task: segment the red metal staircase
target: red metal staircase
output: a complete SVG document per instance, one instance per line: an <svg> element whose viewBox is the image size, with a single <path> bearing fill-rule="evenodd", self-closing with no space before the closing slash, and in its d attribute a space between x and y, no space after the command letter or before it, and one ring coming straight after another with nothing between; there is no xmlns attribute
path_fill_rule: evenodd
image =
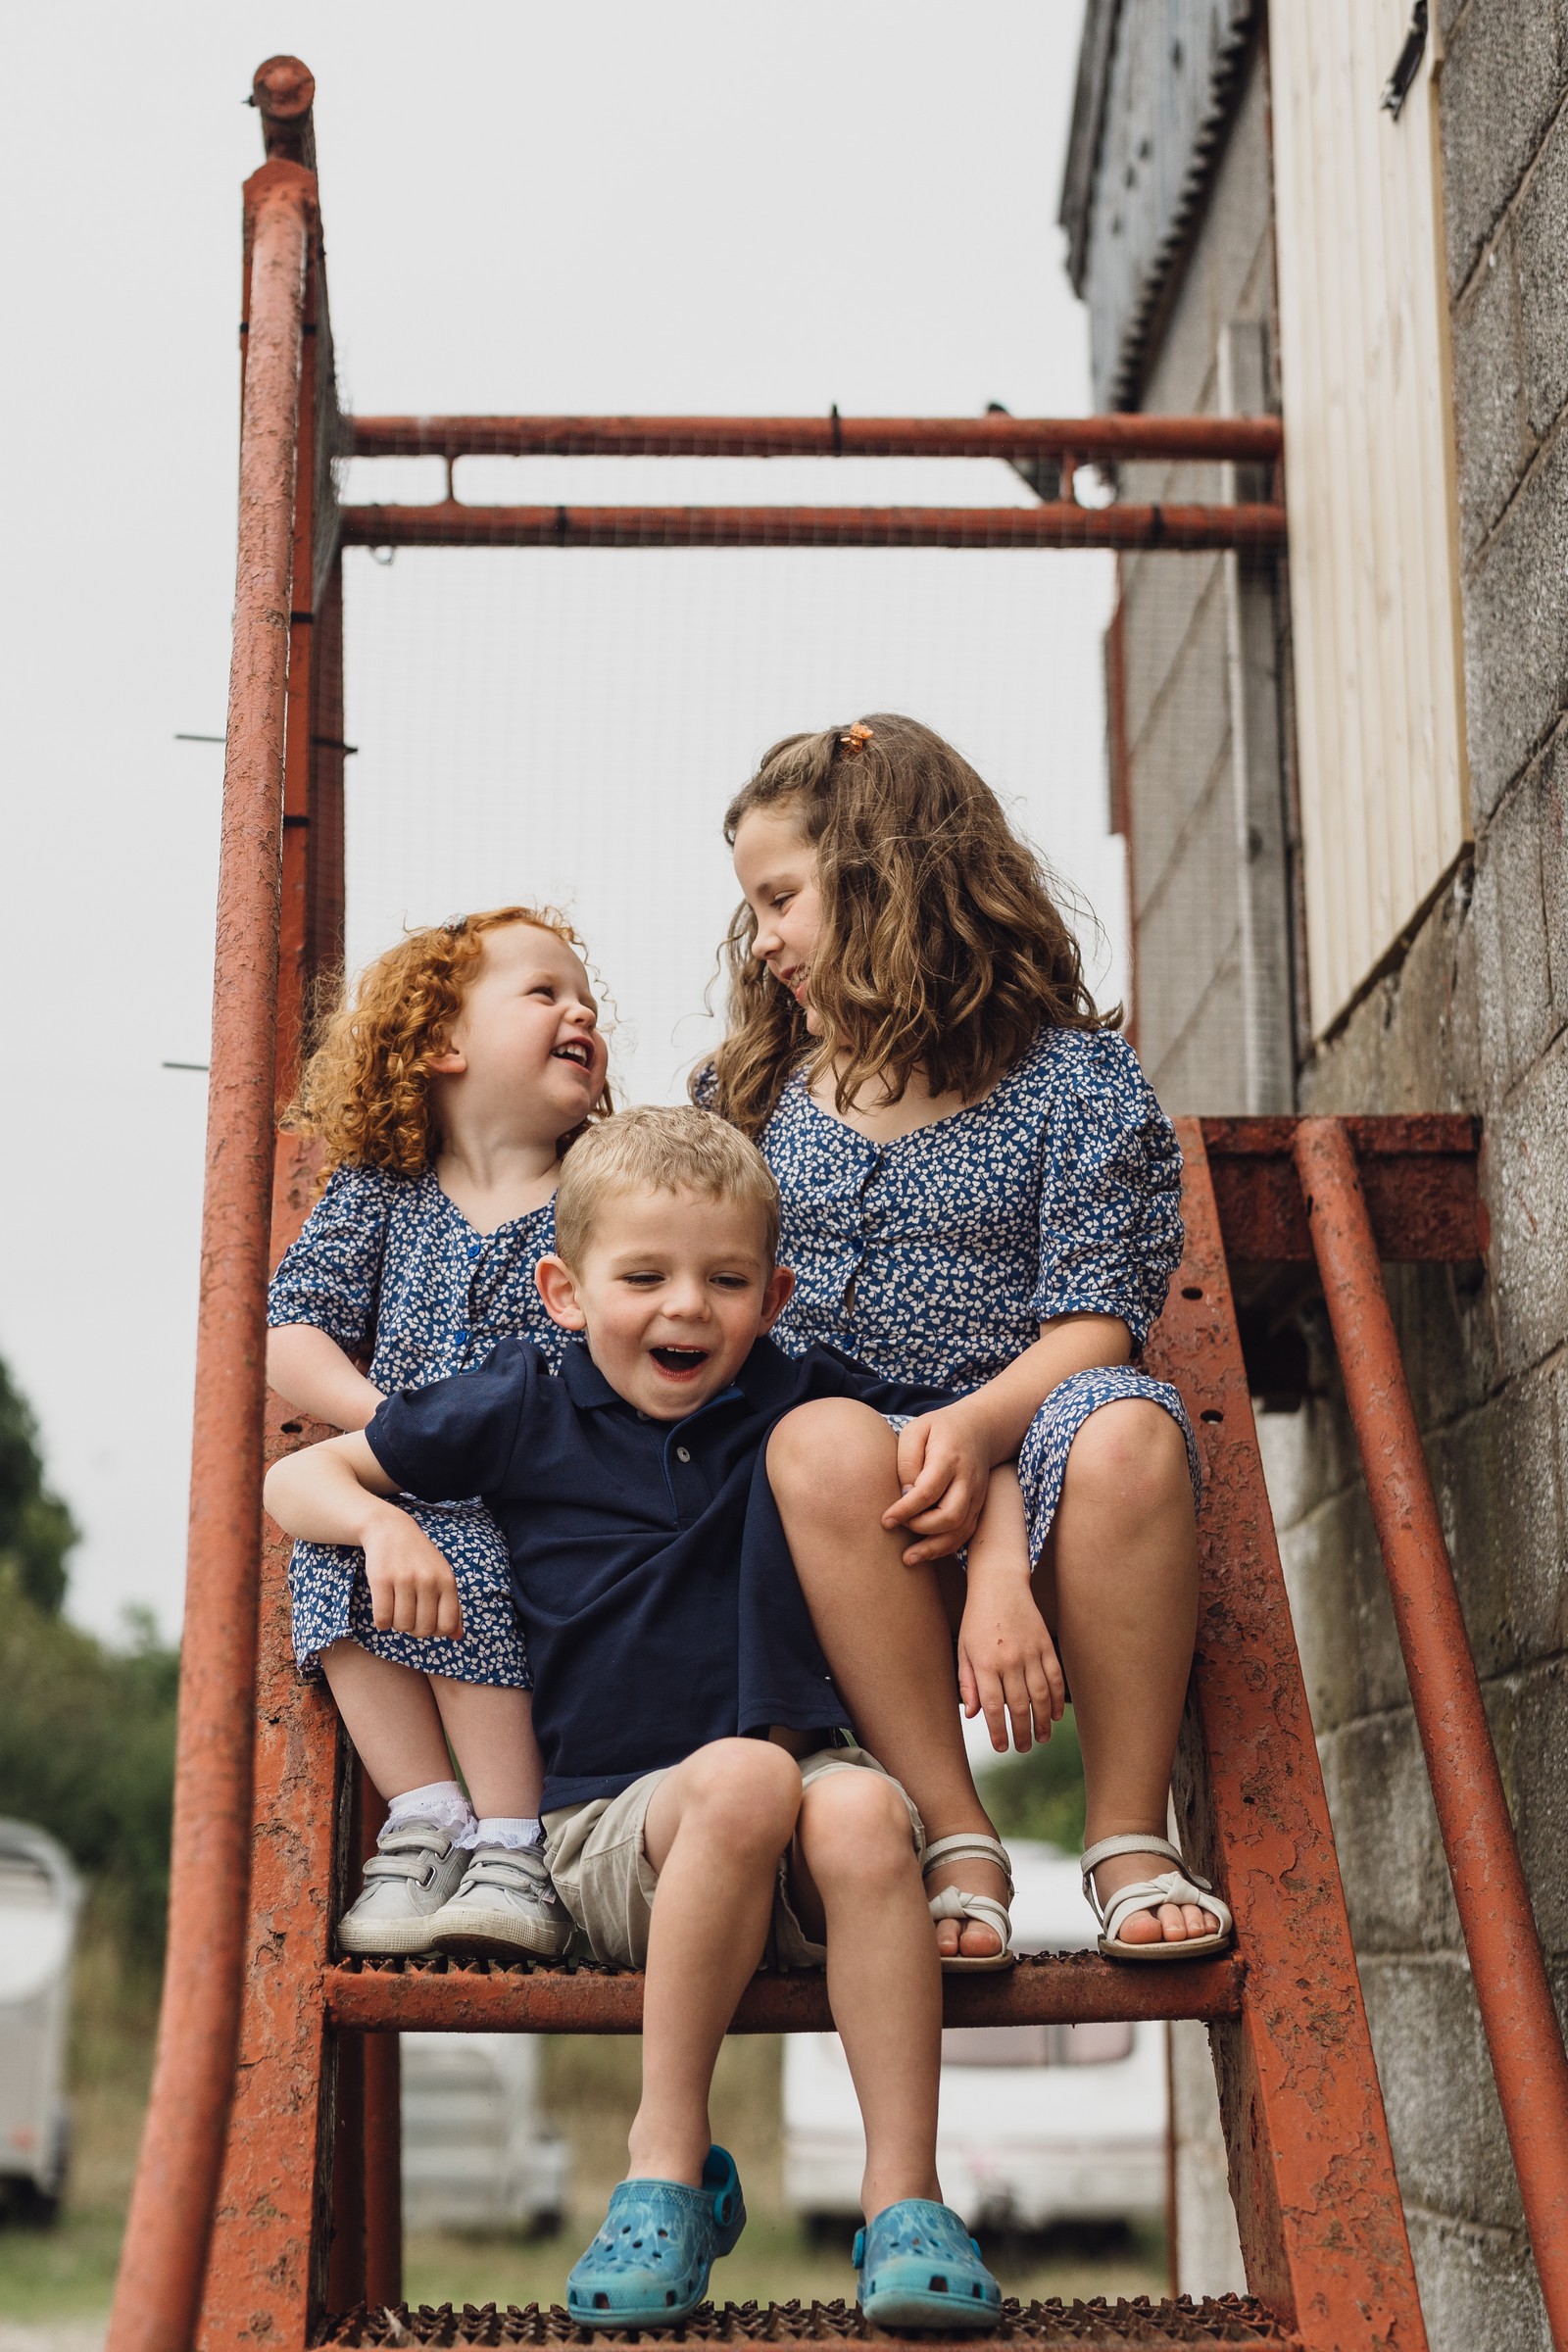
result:
<svg viewBox="0 0 1568 2352"><path fill-rule="evenodd" d="M1278 459L1277 423L1122 417L1062 422L747 419L340 419L333 399L307 73L283 58L256 77L270 159L246 186L246 336L238 586L222 846L190 1554L169 1965L155 2085L110 2339L114 2352L409 2343L545 2343L574 2334L562 2313L401 2308L397 2045L400 2029L636 2033L642 1995L636 1974L445 1962L343 1963L332 1953L334 1907L373 1827L328 1701L292 1669L283 1542L259 1511L263 1459L324 1435L263 1395L265 1280L310 1206L308 1159L272 1123L293 1077L307 986L340 959L342 928L342 543L451 537L487 544L782 542L975 544L976 511L872 510L488 510L477 533L468 508L335 510L326 459L341 449L625 448L767 453L800 447L1066 459L1121 454ZM1322 1278L1368 1463L1412 1683L1549 2310L1568 2309L1568 2077L1378 1275L1379 1259L1474 1260L1485 1249L1471 1121L1431 1119L1181 1121L1188 1249L1149 1359L1186 1395L1205 1460L1200 1635L1176 1790L1187 1849L1235 1909L1237 1953L1212 1963L1130 1970L1086 1954L1026 1956L1010 1975L948 1981L945 2014L956 2025L1200 2016L1209 2028L1250 2296L1214 2302L1007 2306L999 2335L1032 2345L1421 2347L1424 2328L1252 1415L1235 1289L1253 1299L1268 1268ZM996 543L1220 545L1278 540L1281 508L1085 509L998 510ZM786 2304L702 2313L676 2339L870 2340L853 2307ZM758 1978L736 2013L735 2032L821 2030L829 2021L819 1978Z"/></svg>

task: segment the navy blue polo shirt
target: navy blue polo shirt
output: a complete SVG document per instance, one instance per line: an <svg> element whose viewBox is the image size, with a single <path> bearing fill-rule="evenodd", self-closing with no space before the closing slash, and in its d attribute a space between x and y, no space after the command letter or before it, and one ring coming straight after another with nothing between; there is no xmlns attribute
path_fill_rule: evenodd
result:
<svg viewBox="0 0 1568 2352"><path fill-rule="evenodd" d="M544 1811L610 1795L714 1740L777 1726L827 1732L848 1720L814 1637L767 1483L761 1448L770 1430L793 1406L820 1396L854 1396L885 1412L928 1410L946 1400L940 1393L881 1380L821 1345L797 1359L760 1339L730 1387L676 1423L647 1417L612 1391L581 1342L568 1347L557 1376L532 1342L507 1338L479 1368L387 1397L364 1433L379 1464L403 1490L432 1501L481 1496L504 1532L535 1681L533 1720L546 1766Z"/></svg>

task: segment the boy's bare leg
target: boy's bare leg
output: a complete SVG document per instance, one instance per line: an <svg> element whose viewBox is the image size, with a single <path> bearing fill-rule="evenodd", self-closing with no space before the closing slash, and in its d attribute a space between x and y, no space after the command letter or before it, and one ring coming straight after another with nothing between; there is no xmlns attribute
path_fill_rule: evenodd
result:
<svg viewBox="0 0 1568 2352"><path fill-rule="evenodd" d="M904 1798L888 1779L863 1769L826 1774L804 1792L791 1879L799 1915L808 1934L827 1943L827 1991L860 2106L867 2145L861 2206L867 2222L889 2205L908 2196L942 2201L935 2161L941 2036L941 1973Z"/></svg>
<svg viewBox="0 0 1568 2352"><path fill-rule="evenodd" d="M1102 1406L1083 1423L1070 1448L1058 1512L1034 1589L1043 1613L1054 1629L1073 1698L1084 1762L1087 1801L1086 1845L1121 1833L1166 1835L1168 1787L1196 1640L1198 1585L1197 1536L1184 1435L1164 1408L1147 1399L1126 1399ZM1132 1914L1118 1932L1129 1942L1178 1941L1214 1931L1216 1920L1193 1904ZM1170 1868L1166 1857L1134 1852L1102 1862L1094 1874L1103 1905L1119 1888Z"/></svg>
<svg viewBox="0 0 1568 2352"><path fill-rule="evenodd" d="M531 1693L521 1689L472 1683L433 1674L428 1680L445 1734L467 1788L472 1808L477 1816L530 1819L538 1816L543 1785L543 1765L532 1725Z"/></svg>
<svg viewBox="0 0 1568 2352"><path fill-rule="evenodd" d="M934 1568L904 1566L907 1530L884 1530L881 1516L899 1496L895 1434L881 1416L855 1400L823 1399L798 1407L779 1424L768 1443L768 1475L796 1569L821 1645L861 1741L906 1788L920 1812L929 1841L959 1833L995 1835L974 1787L963 1740L954 1663L953 1629ZM995 1931L982 1923L944 1921L936 1929L938 1948L945 1954L993 1955L1000 1946ZM1000 1869L970 1860L933 1873L928 1892L952 1882L1002 1900L1006 1891Z"/></svg>
<svg viewBox="0 0 1568 2352"><path fill-rule="evenodd" d="M741 1993L759 1964L766 1940L779 1859L789 1844L803 1800L799 1765L782 1747L767 1741L736 1739L712 1742L670 1770L654 1793L645 1822L644 1848L659 1881L651 1921L644 1998L642 2097L629 2136L629 2177L699 2183L710 2141L709 2099L713 2066Z"/></svg>
<svg viewBox="0 0 1568 2352"><path fill-rule="evenodd" d="M454 1777L442 1722L427 1677L418 1671L370 1652L347 1637L332 1643L320 1656L323 1673L355 1751L378 1793L385 1799Z"/></svg>

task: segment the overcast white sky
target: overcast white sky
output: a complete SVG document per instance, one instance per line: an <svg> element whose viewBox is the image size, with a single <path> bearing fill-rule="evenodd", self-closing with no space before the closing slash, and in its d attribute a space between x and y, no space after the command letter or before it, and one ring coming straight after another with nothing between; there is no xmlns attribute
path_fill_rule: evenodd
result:
<svg viewBox="0 0 1568 2352"><path fill-rule="evenodd" d="M25 12L9 36L8 209L9 755L0 948L13 1022L11 1147L0 1163L0 1348L40 1414L53 1478L83 1525L70 1607L105 1632L133 1600L179 1624L204 1102L202 1078L161 1064L206 1058L220 751L172 739L222 728L232 580L240 183L260 160L258 119L240 104L262 58L293 50L314 69L332 308L345 403L369 411L980 413L1076 413L1088 404L1083 320L1064 281L1054 219L1082 0L813 0L742 8L698 0L556 11L479 0L435 19L402 0L211 6L85 4ZM702 995L733 892L716 828L723 803L776 734L902 706L953 735L1094 905L1108 937L1107 994L1118 991L1124 922L1119 858L1104 833L1100 658L1110 560L1047 554L402 552L390 567L350 560L350 952L369 955L402 923L520 895L567 896L618 1007L617 1077L630 1097L671 1096L703 1041ZM1004 468L599 465L459 470L459 493L477 498L1011 502L1024 495Z"/></svg>

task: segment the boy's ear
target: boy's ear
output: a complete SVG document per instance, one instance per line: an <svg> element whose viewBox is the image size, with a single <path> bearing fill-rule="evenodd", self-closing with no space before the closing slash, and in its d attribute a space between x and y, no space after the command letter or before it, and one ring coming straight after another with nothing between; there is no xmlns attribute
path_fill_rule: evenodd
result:
<svg viewBox="0 0 1568 2352"><path fill-rule="evenodd" d="M535 1266L535 1281L541 1298L553 1320L567 1330L581 1332L586 1328L586 1317L578 1298L575 1279L570 1269L561 1257L551 1254L541 1258Z"/></svg>
<svg viewBox="0 0 1568 2352"><path fill-rule="evenodd" d="M796 1280L793 1270L785 1266L775 1266L764 1292L760 1329L764 1335L770 1330L792 1295Z"/></svg>
<svg viewBox="0 0 1568 2352"><path fill-rule="evenodd" d="M454 1075L465 1074L467 1067L466 1055L458 1049L450 1047L438 1054L425 1057L424 1066L431 1074Z"/></svg>

